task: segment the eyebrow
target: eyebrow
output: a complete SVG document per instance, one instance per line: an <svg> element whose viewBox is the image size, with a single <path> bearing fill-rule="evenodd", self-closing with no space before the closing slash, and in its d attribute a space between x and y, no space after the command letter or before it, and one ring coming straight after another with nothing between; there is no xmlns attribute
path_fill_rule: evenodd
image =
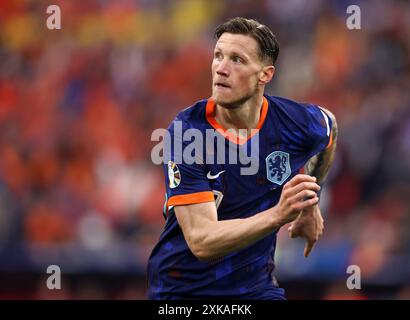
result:
<svg viewBox="0 0 410 320"><path fill-rule="evenodd" d="M230 51L230 55L242 57L246 59L249 59L250 58L248 54L244 53L240 53L236 51L232 51L231 53ZM216 46L214 50L214 52L217 51L222 51L221 48L220 48Z"/></svg>

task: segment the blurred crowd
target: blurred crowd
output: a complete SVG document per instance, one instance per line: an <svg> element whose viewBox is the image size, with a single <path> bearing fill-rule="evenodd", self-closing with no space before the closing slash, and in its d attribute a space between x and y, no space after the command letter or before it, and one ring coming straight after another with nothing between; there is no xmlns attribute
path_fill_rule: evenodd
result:
<svg viewBox="0 0 410 320"><path fill-rule="evenodd" d="M280 231L277 258L279 282L296 285L303 280L316 282L317 293L294 294L295 298L315 297L321 299L410 298L410 3L403 1L355 1L361 10L361 30L349 30L346 26L348 1L296 0L279 1L269 0L187 0L51 1L8 0L0 2L0 273L44 273L48 265L57 264L70 275L98 272L127 275L141 278L122 291L135 290L129 297L144 298L144 281L146 260L164 225L162 210L165 192L162 168L151 163L151 133L158 128L166 128L178 111L211 94L210 66L214 42L213 29L228 17L243 16L257 19L272 28L281 45L275 77L267 93L319 104L331 110L337 117L340 129L337 155L321 200L322 213L325 217L325 232L309 259L303 259L303 242L288 238L286 231ZM361 267L362 291L348 291L345 285L349 264ZM47 7L50 3L61 7L61 30L47 30ZM86 287L59 297L114 297ZM30 298L48 298L47 291L39 289ZM296 287L293 292L305 292Z"/></svg>

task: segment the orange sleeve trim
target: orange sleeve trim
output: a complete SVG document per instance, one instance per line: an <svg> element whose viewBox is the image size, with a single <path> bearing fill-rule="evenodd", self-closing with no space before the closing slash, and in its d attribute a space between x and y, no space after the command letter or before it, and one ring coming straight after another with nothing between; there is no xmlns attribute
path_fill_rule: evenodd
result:
<svg viewBox="0 0 410 320"><path fill-rule="evenodd" d="M195 193L180 195L173 196L168 199L168 206L183 205L193 204L207 202L211 202L215 201L213 192L209 191L202 191L204 192L199 192Z"/></svg>
<svg viewBox="0 0 410 320"><path fill-rule="evenodd" d="M330 147L331 146L333 141L332 136L332 129L330 132L330 137L328 145L327 144L326 149Z"/></svg>

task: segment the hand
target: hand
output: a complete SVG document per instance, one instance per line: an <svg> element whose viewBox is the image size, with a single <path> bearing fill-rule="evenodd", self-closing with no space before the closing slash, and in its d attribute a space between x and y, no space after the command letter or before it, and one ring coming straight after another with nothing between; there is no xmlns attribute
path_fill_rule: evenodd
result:
<svg viewBox="0 0 410 320"><path fill-rule="evenodd" d="M277 216L281 222L281 225L291 222L297 218L304 209L317 204L319 200L316 192L320 190L320 186L316 182L316 178L312 176L303 174L298 174L285 184L283 188L279 202L275 207Z"/></svg>
<svg viewBox="0 0 410 320"><path fill-rule="evenodd" d="M308 257L314 245L318 240L323 233L324 227L324 221L321 214L319 206L317 204L310 207L305 208L302 212L292 223L288 229L289 235L292 238L300 237L305 238L307 242L305 246L304 252L304 256Z"/></svg>

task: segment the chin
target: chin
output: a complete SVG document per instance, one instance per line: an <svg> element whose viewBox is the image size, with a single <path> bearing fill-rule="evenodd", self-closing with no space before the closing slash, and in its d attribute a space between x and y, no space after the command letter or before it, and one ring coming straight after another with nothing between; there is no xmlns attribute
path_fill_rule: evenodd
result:
<svg viewBox="0 0 410 320"><path fill-rule="evenodd" d="M216 96L214 96L213 99L217 105L221 106L222 107L230 109L235 107L235 100L223 98Z"/></svg>
<svg viewBox="0 0 410 320"><path fill-rule="evenodd" d="M227 99L229 98L219 96L217 95L213 95L213 99L217 105L227 109L234 109L239 107L248 100L249 100L251 96L246 96L234 98Z"/></svg>
<svg viewBox="0 0 410 320"><path fill-rule="evenodd" d="M238 100L228 95L218 92L214 92L212 96L212 97L216 104L217 104L223 107L230 108L231 105L236 104L234 103Z"/></svg>

